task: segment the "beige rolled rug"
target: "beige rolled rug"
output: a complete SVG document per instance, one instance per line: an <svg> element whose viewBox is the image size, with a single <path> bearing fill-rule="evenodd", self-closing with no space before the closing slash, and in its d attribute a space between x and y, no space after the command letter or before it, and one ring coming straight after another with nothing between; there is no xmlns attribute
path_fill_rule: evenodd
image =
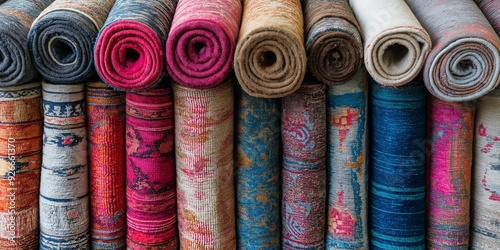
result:
<svg viewBox="0 0 500 250"><path fill-rule="evenodd" d="M300 0L244 0L242 21L234 60L234 69L239 83L245 92L254 97L277 98L286 96L296 91L302 83L306 69L306 54L304 44L304 23L301 4Z"/></svg>
<svg viewBox="0 0 500 250"><path fill-rule="evenodd" d="M432 43L429 35L403 0L351 0L350 4L361 28L364 42L365 65L369 73L375 80L382 85L391 86L400 86L406 84L418 75L432 47Z"/></svg>

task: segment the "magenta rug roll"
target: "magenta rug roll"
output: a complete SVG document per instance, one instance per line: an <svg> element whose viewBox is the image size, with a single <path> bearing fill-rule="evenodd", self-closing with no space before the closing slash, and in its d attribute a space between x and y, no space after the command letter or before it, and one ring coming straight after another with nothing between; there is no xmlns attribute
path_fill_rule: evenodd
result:
<svg viewBox="0 0 500 250"><path fill-rule="evenodd" d="M282 126L283 156L282 181L282 243L284 249L323 249L325 244L326 208L326 86L317 81L307 80L296 92L282 99Z"/></svg>
<svg viewBox="0 0 500 250"><path fill-rule="evenodd" d="M233 137L234 115L233 78L229 78L220 85L213 88L200 90L189 88L173 83L175 114L175 151L177 190L180 249L190 250L195 249L236 249L235 201L233 171Z"/></svg>
<svg viewBox="0 0 500 250"><path fill-rule="evenodd" d="M427 130L427 139L430 147L427 156L427 185L426 190L427 218L426 225L427 229L426 244L428 249L468 249L469 243L469 224L471 181L471 174L473 149L474 121L476 102L448 102L432 97L429 101L428 107Z"/></svg>
<svg viewBox="0 0 500 250"><path fill-rule="evenodd" d="M117 89L127 91L138 91L147 89L159 84L166 74L164 48L177 2L176 0L116 0L103 27L100 31L96 40L94 55L95 68L100 77L107 83Z"/></svg>
<svg viewBox="0 0 500 250"><path fill-rule="evenodd" d="M89 151L90 188L91 224L91 245L93 249L117 249L125 247L126 220L125 213L125 140L125 97L123 93L112 90L108 85L100 81L86 83L87 124Z"/></svg>
<svg viewBox="0 0 500 250"><path fill-rule="evenodd" d="M163 88L137 93L126 93L126 168L127 230L127 246L131 249L176 249L178 245L176 221L175 188L175 173L173 153L173 137L174 133L173 120L173 106L170 88Z"/></svg>
<svg viewBox="0 0 500 250"><path fill-rule="evenodd" d="M242 0L225 0L211 1L209 5L203 0L179 0L173 20L171 29L167 40L166 49L167 69L169 74L175 81L184 86L201 89L205 88L209 88L221 83L226 77L231 69L236 41L238 36L242 10Z"/></svg>

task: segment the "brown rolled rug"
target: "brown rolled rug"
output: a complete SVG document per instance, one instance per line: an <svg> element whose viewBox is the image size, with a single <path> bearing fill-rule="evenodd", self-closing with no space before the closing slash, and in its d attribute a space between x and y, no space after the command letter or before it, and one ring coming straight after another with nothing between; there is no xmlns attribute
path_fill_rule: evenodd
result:
<svg viewBox="0 0 500 250"><path fill-rule="evenodd" d="M297 0L244 0L242 21L234 60L234 69L239 82L244 91L254 97L277 98L289 95L299 88L303 80L306 69L306 55L304 45L304 33L301 1Z"/></svg>
<svg viewBox="0 0 500 250"><path fill-rule="evenodd" d="M430 35L434 46L427 59L423 70L424 81L428 90L439 99L456 102L474 100L493 90L499 84L500 64L500 40L488 21L473 0L454 1L450 0L405 0Z"/></svg>
<svg viewBox="0 0 500 250"><path fill-rule="evenodd" d="M403 0L350 0L350 5L356 17L361 28L364 42L364 62L368 71L375 81L386 86L400 86L406 84L417 76L424 64L426 58L432 46L431 39L407 5Z"/></svg>
<svg viewBox="0 0 500 250"><path fill-rule="evenodd" d="M348 0L304 0L305 31L306 33L305 44L308 61L308 67L314 76L323 83L329 85L337 85L342 84L354 76L362 64L363 52L363 47L359 25L349 5Z"/></svg>

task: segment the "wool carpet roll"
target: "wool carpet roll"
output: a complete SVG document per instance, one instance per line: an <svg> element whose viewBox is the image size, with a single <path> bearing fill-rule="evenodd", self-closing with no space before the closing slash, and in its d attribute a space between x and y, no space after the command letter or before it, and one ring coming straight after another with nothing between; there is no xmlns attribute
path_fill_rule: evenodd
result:
<svg viewBox="0 0 500 250"><path fill-rule="evenodd" d="M28 33L32 24L35 19L53 0L8 0L0 6L0 19L2 23L0 26L0 87L12 86L30 82L36 78L38 74L33 63L28 44Z"/></svg>
<svg viewBox="0 0 500 250"><path fill-rule="evenodd" d="M136 93L126 93L126 162L127 168L126 172L127 228L127 247L134 249L176 249L178 245L176 221L175 184L175 169L173 152L174 130L172 93L171 88L167 87Z"/></svg>
<svg viewBox="0 0 500 250"><path fill-rule="evenodd" d="M222 84L213 88L202 90L192 89L173 83L175 114L175 148L177 190L180 249L236 249L235 204L233 170L233 131L234 109L233 90L234 78L229 77Z"/></svg>
<svg viewBox="0 0 500 250"><path fill-rule="evenodd" d="M251 97L239 87L236 90L235 125L235 164L236 198L237 237L239 249L279 249L281 236L280 197L281 188L280 183L281 161L281 129L280 125L281 113L280 107L281 100L277 98L272 99Z"/></svg>
<svg viewBox="0 0 500 250"><path fill-rule="evenodd" d="M427 93L421 77L419 76L401 88L384 87L372 80L370 86L370 119L371 127L370 144L370 203L369 207L370 237L370 249L425 249L425 191L426 179L425 172L426 168L425 155L426 123L426 99Z"/></svg>
<svg viewBox="0 0 500 250"><path fill-rule="evenodd" d="M403 0L351 0L349 2L355 14L361 28L364 42L364 46L365 66L372 77L380 84L390 86L400 86L406 84L417 76L424 65L426 59L432 47L432 43L429 35Z"/></svg>
<svg viewBox="0 0 500 250"><path fill-rule="evenodd" d="M494 249L500 247L500 225L498 222L498 211L500 211L500 164L499 160L500 150L500 129L498 125L500 121L497 110L500 105L500 94L499 90L494 90L480 99L477 108L477 113L475 119L474 152L474 158L472 174L472 188L471 213L471 240L470 244L472 249Z"/></svg>
<svg viewBox="0 0 500 250"><path fill-rule="evenodd" d="M304 33L301 1L297 0L245 0L243 7L243 13L239 36L234 57L234 70L240 84L245 92L255 97L276 98L287 96L297 90L303 82L306 69L306 54L304 44Z"/></svg>
<svg viewBox="0 0 500 250"><path fill-rule="evenodd" d="M68 84L82 82L95 75L93 55L93 51L95 40L99 31L102 27L115 0L91 0L87 1L73 0L55 0L52 4L41 13L33 23L28 36L28 42L35 66L42 76L46 79L54 83Z"/></svg>
<svg viewBox="0 0 500 250"><path fill-rule="evenodd" d="M177 0L116 0L103 27L98 34L94 50L94 61L97 72L102 79L116 89L127 91L138 91L153 87L161 83L166 74L165 59L165 45L176 6Z"/></svg>
<svg viewBox="0 0 500 250"><path fill-rule="evenodd" d="M428 248L435 249L468 249L469 241L470 189L473 148L474 121L475 109L475 102L465 102L457 103L444 101L434 97L429 100L427 130L430 151L427 155L427 191L426 195L427 203L426 239Z"/></svg>
<svg viewBox="0 0 500 250"><path fill-rule="evenodd" d="M85 84L66 85L43 82L42 87L44 119L43 138L43 150L40 189L40 249L89 249L89 196L87 160L87 142L85 96Z"/></svg>
<svg viewBox="0 0 500 250"><path fill-rule="evenodd" d="M497 13L500 13L500 2L497 0L475 0L479 7L490 23L498 35L500 35L500 15Z"/></svg>
<svg viewBox="0 0 500 250"><path fill-rule="evenodd" d="M38 209L38 198L42 152L43 115L41 109L41 101L42 97L40 83L34 82L17 86L0 88L0 149L0 195L0 229L0 249L12 250L17 249L37 249L39 242Z"/></svg>
<svg viewBox="0 0 500 250"><path fill-rule="evenodd" d="M306 47L308 62L308 67L316 78L325 84L330 85L336 85L345 83L348 79L354 76L363 62L363 48L359 25L349 5L348 0L304 0L304 12L306 39Z"/></svg>
<svg viewBox="0 0 500 250"><path fill-rule="evenodd" d="M95 249L117 249L125 247L126 220L125 215L125 146L125 99L122 93L114 91L106 84L100 81L86 83L87 121L90 182L90 204L92 221L91 230L91 246Z"/></svg>
<svg viewBox="0 0 500 250"><path fill-rule="evenodd" d="M232 67L233 57L241 19L242 9L242 0L227 0L211 1L209 4L202 0L179 0L175 13L166 46L166 51L167 69L171 77L178 83L184 86L195 88L209 88L219 84L227 77Z"/></svg>
<svg viewBox="0 0 500 250"><path fill-rule="evenodd" d="M415 0L406 0L411 9L431 36L434 46L426 61L423 72L425 84L430 93L443 100L450 101L465 101L474 100L493 90L500 81L500 39L475 3L471 0L464 1L436 0L423 1Z"/></svg>
<svg viewBox="0 0 500 250"><path fill-rule="evenodd" d="M328 113L327 119L328 125L327 143L328 147L327 164L328 168L327 211L327 222L326 249L368 249L368 213L368 172L367 149L367 95L368 91L367 80L368 75L366 70L363 66L352 79L341 85L328 87L327 103Z"/></svg>
<svg viewBox="0 0 500 250"><path fill-rule="evenodd" d="M325 235L326 185L326 86L311 77L305 80L302 86L294 93L282 99L282 125L281 130L283 146L282 191L282 243L284 249L323 249L325 244Z"/></svg>

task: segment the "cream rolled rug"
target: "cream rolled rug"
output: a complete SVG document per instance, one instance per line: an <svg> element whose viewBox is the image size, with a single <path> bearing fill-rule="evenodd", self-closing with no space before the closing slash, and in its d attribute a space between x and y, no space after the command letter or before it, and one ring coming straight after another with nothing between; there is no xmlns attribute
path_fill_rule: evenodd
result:
<svg viewBox="0 0 500 250"><path fill-rule="evenodd" d="M418 75L432 47L432 43L428 34L417 19L408 6L403 0L351 0L350 5L356 17L361 28L364 44L365 65L369 73L376 81L382 85L391 86L400 86L406 84Z"/></svg>

